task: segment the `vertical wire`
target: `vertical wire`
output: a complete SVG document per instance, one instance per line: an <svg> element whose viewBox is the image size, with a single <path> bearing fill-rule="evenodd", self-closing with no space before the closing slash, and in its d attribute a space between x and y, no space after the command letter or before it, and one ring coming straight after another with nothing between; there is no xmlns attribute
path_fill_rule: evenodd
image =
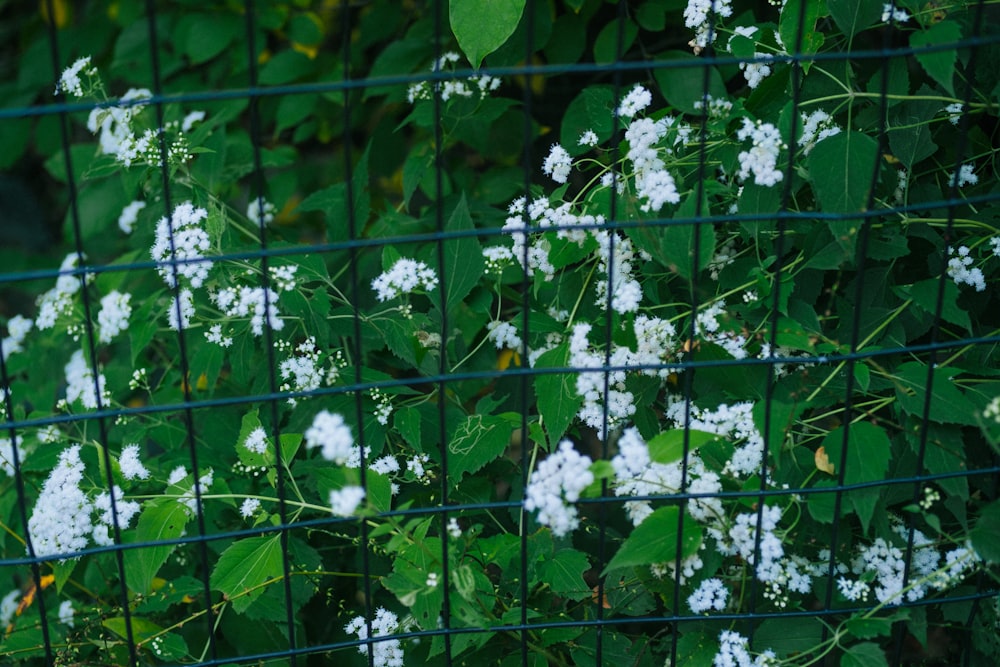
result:
<svg viewBox="0 0 1000 667"><path fill-rule="evenodd" d="M209 556L207 544L208 539L204 515L194 425L190 376L190 366L181 308L181 290L171 207L170 184L168 169L168 153L165 135L161 131L158 136L158 143L165 213L170 249L170 268L173 279L174 302L172 306L178 326L177 335L182 387L184 423L192 468L195 514L199 537L197 544L202 566L201 580L205 599L205 620L210 654L213 661L219 658L213 625L212 596L209 574ZM152 72L152 87L157 128L164 128L161 73L158 47L155 0L145 0Z"/></svg>
<svg viewBox="0 0 1000 667"><path fill-rule="evenodd" d="M769 335L771 357L776 356L778 327L781 298L781 281L784 264L784 244L786 232L786 221L785 214L792 196L792 186L794 179L795 156L798 142L799 108L801 93L801 62L803 58L802 47L805 28L806 2L801 2L798 8L797 27L790 57L790 84L792 109L788 141L788 160L784 175L784 184L777 219L777 234L774 253L775 258L772 285L771 325ZM773 426L771 415L776 381L775 361L766 365L767 376L764 400L763 448L759 478L760 487L757 499L756 522L756 533L754 539L755 571L761 560L761 546L763 527L763 513L768 494L768 458L770 451L770 437ZM756 575L751 579L747 635L752 645L758 581Z"/></svg>
<svg viewBox="0 0 1000 667"><path fill-rule="evenodd" d="M442 622L444 629L444 652L448 665L452 663L450 588L448 513L449 476L448 471L448 438L446 418L447 379L445 375L448 371L447 354L448 345L447 282L444 248L444 232L442 158L442 113L439 87L442 80L435 77L432 100L434 121L434 143L435 199L436 260L438 267L438 283L441 317L441 343L439 359L439 373L440 379L437 383L438 434L441 462L441 509L440 514L441 534L442 581L444 593L442 604ZM434 17L434 74L439 76L442 45L442 0L435 0L433 7Z"/></svg>
<svg viewBox="0 0 1000 667"><path fill-rule="evenodd" d="M87 286L88 275L83 247L83 236L80 221L67 116L65 111L59 111L62 152L65 161L69 194L70 216L74 234L74 243L78 266L76 272L79 276L84 322L84 335L89 367L92 373L97 412L102 412L104 408L98 365L92 316L93 306ZM119 578L119 592L130 664L135 666L139 660L131 621L132 614L129 602L118 509L114 491L114 479L108 443L107 425L104 417L97 418L100 446L107 480L115 548L114 556ZM48 22L50 50L55 77L60 78L60 56L58 46L58 35L54 19ZM46 621L43 617L43 634L46 644L46 654L50 653ZM44 615L40 583L36 578L40 614ZM46 0L46 6L50 17L54 17L53 0ZM38 570L36 563L32 572L37 578ZM25 521L26 537L30 540Z"/></svg>
<svg viewBox="0 0 1000 667"><path fill-rule="evenodd" d="M929 334L929 348L924 397L921 414L921 425L915 470L915 476L922 476L928 442L934 371L937 365L937 345L944 305L945 285L949 278L947 272L948 254L946 250L941 257L934 313ZM969 129L969 106L972 96L979 49L972 45L965 67L963 109L959 122L959 129L955 152L955 177L949 186L945 233L946 248L951 242L955 220L955 210L960 201L958 197L958 172L964 161L964 155L967 148ZM915 536L912 515L908 520L907 543L902 585L904 591L907 587L911 573ZM978 41L983 22L984 1L980 0L976 5L976 15L972 23L972 42ZM903 633L896 633L894 655L899 660L903 649ZM920 486L914 481L912 500L916 504L920 498ZM973 603L967 624L967 628L973 622L978 605ZM886 77L883 73L882 97L884 106L887 92ZM963 654L963 663L967 665L972 655L967 649ZM895 21L890 17L890 26Z"/></svg>
<svg viewBox="0 0 1000 667"><path fill-rule="evenodd" d="M364 230L358 226L364 224L365 220L357 221L354 200L355 195L353 183L354 169L352 162L351 129L351 88L348 84L351 80L351 0L341 0L342 30L343 103L343 131L342 135L344 163L345 204L347 208L349 269L351 293L352 323L352 353L354 368L354 381L357 386L362 384L362 362L363 346L361 330L360 292L360 281L358 273L358 246L356 242ZM362 548L362 581L365 611L364 616L368 648L367 661L370 666L374 667L374 650L372 644L372 621L374 605L372 601L371 568L369 545L369 529L366 521L360 520L359 524ZM367 464L365 452L364 415L361 392L355 392L355 418L358 434L357 444L359 451L361 486L367 492Z"/></svg>
<svg viewBox="0 0 1000 667"><path fill-rule="evenodd" d="M520 422L522 501L519 506L520 581L519 586L521 605L520 623L522 627L519 633L521 660L522 667L528 667L528 624L527 605L529 589L527 525L529 518L524 506L523 495L528 486L530 458L528 453L530 446L528 417L529 373L522 373L519 377L521 424ZM527 272L528 262L527 232L530 225L529 209L531 182L531 175L533 171L532 128L533 92L531 88L532 74L526 73L522 88L523 124L522 168L524 177L523 188L525 203L522 214L526 241L523 245L521 293L522 336L521 353L521 364L528 364L530 331L531 283ZM534 0L528 0L524 9L524 16L526 32L525 47L525 64L529 69L533 63L534 51ZM502 298L498 291L498 301Z"/></svg>
<svg viewBox="0 0 1000 667"><path fill-rule="evenodd" d="M267 229L263 206L263 169L260 147L260 134L259 98L257 94L258 74L255 35L256 10L254 0L245 0L245 5L248 65L250 139L252 148L253 166L251 196L258 204L258 217L259 245L261 252L261 285L263 292L264 325L263 338L266 350L269 391L273 397L278 393L278 385L275 373L274 332L271 327L271 297L269 267L269 255L267 251ZM286 500L285 474L281 438L280 415L276 398L271 398L269 402L275 451L276 483L280 527L279 540L282 557L282 569L290 665L296 667L297 663L294 610L291 583L288 514Z"/></svg>

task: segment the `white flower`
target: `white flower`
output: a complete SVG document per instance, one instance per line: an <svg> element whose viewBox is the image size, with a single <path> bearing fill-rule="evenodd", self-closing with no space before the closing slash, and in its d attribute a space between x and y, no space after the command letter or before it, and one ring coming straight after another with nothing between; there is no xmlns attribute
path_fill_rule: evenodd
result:
<svg viewBox="0 0 1000 667"><path fill-rule="evenodd" d="M720 18L732 16L731 0L689 0L683 14L686 27L695 29L695 37L691 43L696 53L702 48L713 42L716 36L715 23Z"/></svg>
<svg viewBox="0 0 1000 667"><path fill-rule="evenodd" d="M946 272L958 285L966 284L975 287L976 291L984 291L986 286L984 275L979 267L972 267L973 259L970 255L970 249L964 245L957 248L949 247L948 252L950 257Z"/></svg>
<svg viewBox="0 0 1000 667"><path fill-rule="evenodd" d="M949 186L955 186L957 180L957 187L963 187L966 185L975 185L979 181L978 177L974 172L974 166L970 164L963 164L956 172L952 172L949 176L948 183Z"/></svg>
<svg viewBox="0 0 1000 667"><path fill-rule="evenodd" d="M488 331L487 338L494 342L495 346L499 349L507 348L512 350L519 351L522 346L522 340L513 324L505 322L492 321L487 324Z"/></svg>
<svg viewBox="0 0 1000 667"><path fill-rule="evenodd" d="M126 234L131 234L137 221L139 212L147 206L146 201L136 200L127 205L122 211L118 219L118 225L122 232Z"/></svg>
<svg viewBox="0 0 1000 667"><path fill-rule="evenodd" d="M747 82L748 88L754 89L768 76L773 72L768 62L772 59L766 54L755 52L754 55L755 61L751 62L739 62L740 69L744 71L744 76Z"/></svg>
<svg viewBox="0 0 1000 667"><path fill-rule="evenodd" d="M559 183L566 183L570 173L572 165L572 158L564 148L558 144L553 144L548 155L544 161L542 169L543 173L549 176L555 181Z"/></svg>
<svg viewBox="0 0 1000 667"><path fill-rule="evenodd" d="M99 332L99 339L101 343L108 343L119 333L128 328L128 319L133 311L130 304L131 294L119 292L115 289L100 300L101 308L97 316Z"/></svg>
<svg viewBox="0 0 1000 667"><path fill-rule="evenodd" d="M241 505L240 512L243 518L250 518L258 511L261 505L260 500L255 498L246 498Z"/></svg>
<svg viewBox="0 0 1000 667"><path fill-rule="evenodd" d="M910 15L903 9L894 7L894 3L885 3L883 6L883 11L881 17L881 21L887 23L891 20L897 23L904 23L910 20Z"/></svg>
<svg viewBox="0 0 1000 667"><path fill-rule="evenodd" d="M944 110L948 115L948 119L951 124L957 126L965 110L963 103L957 102L945 106Z"/></svg>
<svg viewBox="0 0 1000 667"><path fill-rule="evenodd" d="M329 501L332 513L337 516L347 517L353 515L365 497L365 491L362 487L356 486L348 486L341 489L330 492Z"/></svg>
<svg viewBox="0 0 1000 667"><path fill-rule="evenodd" d="M200 287L204 282L212 265L212 261L200 261L210 249L211 242L208 233L201 226L208 216L206 209L195 206L188 200L175 208L169 220L163 216L157 223L155 240L150 252L152 259L159 264L158 271L168 286L175 287L175 276L187 280L192 288Z"/></svg>
<svg viewBox="0 0 1000 667"><path fill-rule="evenodd" d="M780 665L773 652L769 650L754 657L749 652L749 640L736 632L727 630L722 632L719 637L720 647L713 660L713 667L768 667Z"/></svg>
<svg viewBox="0 0 1000 667"><path fill-rule="evenodd" d="M7 324L8 336L0 340L0 353L6 359L9 355L23 351L22 344L25 338L33 326L33 321L20 315L15 315L8 320Z"/></svg>
<svg viewBox="0 0 1000 667"><path fill-rule="evenodd" d="M279 292L286 292L295 289L297 283L295 277L298 269L298 265L283 265L279 266L270 267L270 276L272 283Z"/></svg>
<svg viewBox="0 0 1000 667"><path fill-rule="evenodd" d="M149 478L150 474L149 470L141 463L139 456L139 444L130 444L123 448L119 460L119 466L123 477L127 480L139 479L144 480Z"/></svg>
<svg viewBox="0 0 1000 667"><path fill-rule="evenodd" d="M274 204L261 198L252 198L248 205L246 215L249 220L259 226L271 223L277 210Z"/></svg>
<svg viewBox="0 0 1000 667"><path fill-rule="evenodd" d="M100 394L101 400L106 403L110 400L110 395L106 388L106 380L103 374L98 373L95 392L95 379L91 368L84 358L82 350L76 350L64 369L67 386L66 391L66 403L71 404L79 400L86 409L98 409L98 391Z"/></svg>
<svg viewBox="0 0 1000 667"><path fill-rule="evenodd" d="M842 129L834 124L832 117L824 111L818 109L810 114L801 114L803 126L802 134L799 140L799 145L803 150L807 156L814 146L825 139L840 133Z"/></svg>
<svg viewBox="0 0 1000 667"><path fill-rule="evenodd" d="M590 458L577 452L570 441L563 440L557 449L541 462L531 476L525 494L524 508L529 511L538 510L538 522L551 528L554 535L565 536L579 525L576 509L568 504L578 501L581 492L595 479L589 468L592 462Z"/></svg>
<svg viewBox="0 0 1000 667"><path fill-rule="evenodd" d="M93 527L91 517L93 506L80 488L80 484L83 479L84 466L80 457L80 445L74 445L61 453L58 461L46 480L28 522L28 531L35 555L41 557L64 555L85 549Z"/></svg>
<svg viewBox="0 0 1000 667"><path fill-rule="evenodd" d="M342 416L323 410L315 416L312 424L306 431L304 435L307 448L320 447L323 458L341 465L346 464L352 455L352 450L356 449L351 431L344 421Z"/></svg>
<svg viewBox="0 0 1000 667"><path fill-rule="evenodd" d="M381 303L402 294L408 294L420 288L426 291L432 291L439 282L435 272L423 262L407 258L399 258L389 270L379 275L371 284L376 293L376 297Z"/></svg>
<svg viewBox="0 0 1000 667"><path fill-rule="evenodd" d="M738 159L741 166L737 177L744 182L752 174L757 185L772 186L783 180L784 173L776 166L782 146L780 132L773 124L759 122L755 123L744 117L742 127L737 133L737 137L740 141L751 140L754 146L748 151L739 152Z"/></svg>
<svg viewBox="0 0 1000 667"><path fill-rule="evenodd" d="M16 450L17 460L19 464L23 461L23 454L21 451L21 437L15 436L14 440L7 438L0 438L0 469L8 476L12 478L15 474L14 462Z"/></svg>
<svg viewBox="0 0 1000 667"><path fill-rule="evenodd" d="M206 115L204 111L196 110L186 114L181 123L181 130L184 134L191 130L195 123L202 122Z"/></svg>
<svg viewBox="0 0 1000 667"><path fill-rule="evenodd" d="M176 330L181 330L189 327L191 318L195 312L193 301L193 295L190 289L184 288L180 290L179 295L172 298L168 310L168 324L171 329ZM181 317L178 322L178 312Z"/></svg>
<svg viewBox="0 0 1000 667"><path fill-rule="evenodd" d="M6 628L10 624L19 605L18 599L21 595L20 589L16 588L12 590L0 600L0 627Z"/></svg>
<svg viewBox="0 0 1000 667"><path fill-rule="evenodd" d="M358 652L368 657L375 667L404 667L404 656L400 640L396 639L384 639L358 645ZM376 610L375 617L371 622L372 638L385 637L399 631L398 617L393 613L380 607ZM351 620L344 628L346 633L355 635L360 641L369 640L368 624L363 616L358 616Z"/></svg>
<svg viewBox="0 0 1000 667"><path fill-rule="evenodd" d="M599 141L597 134L592 130L589 129L582 133L578 141L581 146L593 147L597 145Z"/></svg>
<svg viewBox="0 0 1000 667"><path fill-rule="evenodd" d="M243 443L244 447L251 452L262 455L266 453L268 446L268 442L266 433L263 428L258 426L248 434Z"/></svg>
<svg viewBox="0 0 1000 667"><path fill-rule="evenodd" d="M91 65L91 59L89 55L78 59L70 66L64 70L56 86L56 95L61 91L79 98L84 95L80 78L81 74L88 76L97 76L97 69Z"/></svg>
<svg viewBox="0 0 1000 667"><path fill-rule="evenodd" d="M80 289L80 278L72 272L77 266L82 257L75 252L67 254L60 267L60 274L56 281L56 285L38 298L38 313L35 323L39 330L45 330L53 327L59 317L71 313L73 306L73 297Z"/></svg>
<svg viewBox="0 0 1000 667"><path fill-rule="evenodd" d="M631 118L641 111L648 107L652 100L651 94L647 89L640 85L636 85L626 96L621 102L618 108L618 115L627 118Z"/></svg>
<svg viewBox="0 0 1000 667"><path fill-rule="evenodd" d="M219 308L225 312L226 316L233 318L249 318L251 331L256 336L262 336L265 325L274 331L281 331L284 327L285 322L281 318L277 308L278 294L269 288L241 286L237 289L227 288L212 295L213 300Z"/></svg>
<svg viewBox="0 0 1000 667"><path fill-rule="evenodd" d="M71 628L74 627L74 611L71 600L64 600L60 605L58 612L59 621L63 624Z"/></svg>
<svg viewBox="0 0 1000 667"><path fill-rule="evenodd" d="M729 592L722 581L716 577L702 581L698 588L688 597L687 602L693 613L700 614L711 610L724 611L728 600Z"/></svg>
<svg viewBox="0 0 1000 667"><path fill-rule="evenodd" d="M233 343L233 337L223 334L222 324L216 323L211 326L205 333L206 340L219 346L225 348L230 347Z"/></svg>
<svg viewBox="0 0 1000 667"><path fill-rule="evenodd" d="M94 498L93 505L94 511L99 513L97 521L93 526L92 537L95 543L100 546L109 546L114 544L113 531L116 518L119 529L127 528L132 518L141 510L138 501L125 501L123 490L116 484L113 488L114 506L114 512L112 508L112 494L105 491L100 493Z"/></svg>

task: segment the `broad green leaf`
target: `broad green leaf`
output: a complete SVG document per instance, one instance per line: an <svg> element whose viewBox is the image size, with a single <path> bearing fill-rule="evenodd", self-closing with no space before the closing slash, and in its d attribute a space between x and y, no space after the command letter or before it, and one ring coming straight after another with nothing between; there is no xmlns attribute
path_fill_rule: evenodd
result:
<svg viewBox="0 0 1000 667"><path fill-rule="evenodd" d="M521 18L525 5L525 0L449 0L449 18L451 27L460 47L474 68L478 70L484 57L493 52L503 45L514 32Z"/></svg>
<svg viewBox="0 0 1000 667"><path fill-rule="evenodd" d="M768 451L772 460L776 462L781 460L780 455L789 431L791 430L798 415L804 409L801 405L775 400L757 402L754 406L752 413L755 425L762 435L766 435L768 442Z"/></svg>
<svg viewBox="0 0 1000 667"><path fill-rule="evenodd" d="M809 55L817 53L824 41L824 35L816 30L817 21L825 14L825 3L815 0L787 0L782 8L779 23L779 34L786 48L791 53L799 43L799 53ZM808 71L809 61L803 61L804 70ZM801 42L798 41L801 33Z"/></svg>
<svg viewBox="0 0 1000 667"><path fill-rule="evenodd" d="M444 274L442 279L446 292L445 300L447 313L451 314L478 282L484 271L484 260L482 254L482 248L477 238L472 236L445 239L440 242L444 244ZM475 230L464 193L458 204L445 226L445 232L464 232Z"/></svg>
<svg viewBox="0 0 1000 667"><path fill-rule="evenodd" d="M137 643L145 642L155 637L158 641L154 651L157 658L162 661L175 661L180 660L188 656L188 648L183 637L174 633L164 633L162 627L147 619L133 614L127 621L125 617L120 616L107 618L103 621L102 625L123 639L129 639L129 626L131 626L131 639Z"/></svg>
<svg viewBox="0 0 1000 667"><path fill-rule="evenodd" d="M956 387L951 378L955 372L952 368L934 368L931 384L931 398L927 417L934 422L969 425L977 426L975 405ZM918 362L908 362L897 368L894 374L896 382L896 394L900 407L906 412L919 418L923 418L926 389L928 382L928 368L926 364Z"/></svg>
<svg viewBox="0 0 1000 667"><path fill-rule="evenodd" d="M913 284L908 288L897 288L900 293L913 299L914 303L926 313L934 315L937 310L938 291L942 281L937 278L930 278ZM960 326L971 333L972 327L969 314L958 305L959 290L957 285L951 280L945 280L943 299L941 306L941 317L947 322Z"/></svg>
<svg viewBox="0 0 1000 667"><path fill-rule="evenodd" d="M678 110L686 113L701 114L694 104L702 101L707 85L707 92L713 99L728 99L726 88L723 80L717 69L708 65L703 58L699 58L686 51L668 51L658 56L658 62L663 64L654 71L654 76L665 99Z"/></svg>
<svg viewBox="0 0 1000 667"><path fill-rule="evenodd" d="M889 667L885 654L878 644L871 642L866 642L849 647L842 656L840 663L840 667Z"/></svg>
<svg viewBox="0 0 1000 667"><path fill-rule="evenodd" d="M638 33L638 26L630 19L626 18L623 25L616 17L604 26L594 41L593 53L595 62L601 64L611 64L619 61L632 45Z"/></svg>
<svg viewBox="0 0 1000 667"><path fill-rule="evenodd" d="M541 373L534 376L534 385L539 413L548 438L549 447L553 448L572 422L582 405L583 399L576 390L576 373ZM535 364L535 369L564 368L569 365L569 345L567 341L540 355Z"/></svg>
<svg viewBox="0 0 1000 667"><path fill-rule="evenodd" d="M191 23L186 35L184 46L184 51L193 64L199 64L207 61L222 53L244 28L243 21L238 15L224 12L216 13L199 13Z"/></svg>
<svg viewBox="0 0 1000 667"><path fill-rule="evenodd" d="M221 555L210 576L210 584L213 589L221 591L230 599L233 610L239 613L244 612L265 590L263 583L283 575L283 553L280 541L280 535L274 535L241 539L230 545Z"/></svg>
<svg viewBox="0 0 1000 667"><path fill-rule="evenodd" d="M590 130L597 134L599 141L603 142L610 138L613 132L613 112L615 104L614 89L611 85L594 85L583 89L567 106L560 127L560 144L572 155L578 155L591 149L578 143L584 131Z"/></svg>
<svg viewBox="0 0 1000 667"><path fill-rule="evenodd" d="M690 429L673 429L660 433L649 440L647 444L651 460L658 463L665 464L673 463L681 460L684 453L684 444L686 439L689 454L706 443L719 439L716 434Z"/></svg>
<svg viewBox="0 0 1000 667"><path fill-rule="evenodd" d="M847 619L845 626L848 632L853 636L859 639L869 639L879 636L888 636L890 635L894 619L890 618L871 618L856 617Z"/></svg>
<svg viewBox="0 0 1000 667"><path fill-rule="evenodd" d="M574 549L561 549L550 558L545 559L540 566L540 572L541 578L551 589L556 594L571 600L583 600L591 595L591 589L583 578L583 574L590 566L586 554Z"/></svg>
<svg viewBox="0 0 1000 667"><path fill-rule="evenodd" d="M368 470L366 480L366 499L372 508L379 512L388 512L391 508L392 493L391 491L392 481L388 476Z"/></svg>
<svg viewBox="0 0 1000 667"><path fill-rule="evenodd" d="M932 140L928 122L940 109L940 103L935 101L912 100L896 107L890 117L888 132L889 145L893 155L909 170L917 163L935 153L939 148ZM925 94L934 94L929 88L924 88Z"/></svg>
<svg viewBox="0 0 1000 667"><path fill-rule="evenodd" d="M419 452L423 451L421 444L421 432L420 428L421 420L420 412L413 408L407 406L395 411L393 417L393 425L399 433L409 445Z"/></svg>
<svg viewBox="0 0 1000 667"><path fill-rule="evenodd" d="M187 508L175 499L170 499L147 502L140 516L134 535L134 542L153 542L179 539L185 532L185 528L191 516ZM151 592L153 579L177 546L173 544L154 546L146 546L126 550L123 555L127 584L132 591L145 595Z"/></svg>
<svg viewBox="0 0 1000 667"><path fill-rule="evenodd" d="M251 432L260 427L261 423L256 408L243 415L240 431L236 438L235 449L238 457L244 465L255 467L267 466L273 463L275 458L271 434L266 434L266 451L262 454L249 450L245 445L247 439Z"/></svg>
<svg viewBox="0 0 1000 667"><path fill-rule="evenodd" d="M915 49L914 55L926 72L948 92L951 97L955 95L953 82L957 57L957 48L936 49L942 46L951 45L956 45L962 40L962 31L960 26L957 22L945 20L935 24L926 30L912 33L910 39L910 46ZM934 50L923 51L926 47Z"/></svg>
<svg viewBox="0 0 1000 667"><path fill-rule="evenodd" d="M828 433L823 442L829 461L835 468L835 474L840 475L842 463L845 468L843 472L844 483L849 485L884 480L891 455L891 445L885 430L865 421L839 427ZM879 495L877 487L848 491L847 496L866 529L872 518ZM845 443L845 428L847 429L846 446L846 457L842 456Z"/></svg>
<svg viewBox="0 0 1000 667"><path fill-rule="evenodd" d="M872 25L880 18L883 4L880 0L827 0L827 7L838 28L849 38Z"/></svg>
<svg viewBox="0 0 1000 667"><path fill-rule="evenodd" d="M817 618L811 617L789 617L766 619L754 633L754 641L756 646L773 650L780 658L792 654L805 654L821 643L824 633L824 626Z"/></svg>
<svg viewBox="0 0 1000 667"><path fill-rule="evenodd" d="M980 515L970 535L973 547L979 556L992 563L1000 563L1000 501L995 501L986 507Z"/></svg>
<svg viewBox="0 0 1000 667"><path fill-rule="evenodd" d="M810 179L823 213L840 213L859 212L865 210L875 174L874 168L878 157L878 143L872 137L857 131L845 131L826 139L815 146L807 159ZM837 237L837 228L833 232Z"/></svg>
<svg viewBox="0 0 1000 667"><path fill-rule="evenodd" d="M661 255L668 268L676 272L681 278L688 280L706 268L714 256L715 246L715 237L713 227L709 224L702 224L698 222L671 224L660 229L661 241ZM674 217L678 219L694 219L708 214L710 209L703 188L701 207L697 206L697 188L680 204Z"/></svg>
<svg viewBox="0 0 1000 667"><path fill-rule="evenodd" d="M509 421L501 417L477 414L469 416L459 424L450 435L448 442L448 472L453 482L457 483L463 474L476 472L489 463L501 456L508 446L513 429Z"/></svg>
<svg viewBox="0 0 1000 667"><path fill-rule="evenodd" d="M682 559L697 553L702 540L701 528L690 516L684 515L683 532L678 540L678 532L680 521L680 510L675 506L668 506L656 510L631 532L603 571L601 577L614 570L676 561L678 556ZM680 543L680 552L678 555L678 542Z"/></svg>
<svg viewBox="0 0 1000 667"><path fill-rule="evenodd" d="M288 49L280 52L266 62L260 70L259 83L263 85L282 85L311 76L315 68L313 62L307 56L292 49Z"/></svg>

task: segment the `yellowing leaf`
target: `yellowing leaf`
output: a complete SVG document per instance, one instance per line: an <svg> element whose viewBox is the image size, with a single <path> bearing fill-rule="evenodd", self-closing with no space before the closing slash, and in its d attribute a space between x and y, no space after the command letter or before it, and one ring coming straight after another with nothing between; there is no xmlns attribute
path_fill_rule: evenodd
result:
<svg viewBox="0 0 1000 667"><path fill-rule="evenodd" d="M830 462L824 446L820 446L816 451L814 455L814 459L816 468L821 471L831 475L835 474L835 466Z"/></svg>

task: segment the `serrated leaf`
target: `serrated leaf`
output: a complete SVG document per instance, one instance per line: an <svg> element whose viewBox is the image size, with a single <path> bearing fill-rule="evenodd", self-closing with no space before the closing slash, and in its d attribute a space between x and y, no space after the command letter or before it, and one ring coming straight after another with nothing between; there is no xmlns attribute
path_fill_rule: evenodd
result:
<svg viewBox="0 0 1000 667"><path fill-rule="evenodd" d="M1000 501L995 501L986 507L980 515L970 535L971 542L977 554L988 562L995 563L1000 563Z"/></svg>
<svg viewBox="0 0 1000 667"><path fill-rule="evenodd" d="M869 639L879 636L889 636L891 632L893 623L893 619L887 618L871 618L856 617L847 619L845 623L845 627L850 634L855 637L861 639Z"/></svg>
<svg viewBox="0 0 1000 667"><path fill-rule="evenodd" d="M841 426L828 433L823 442L823 446L831 464L838 470L844 465L843 476L844 483L850 485L883 480L887 471L891 453L891 445L888 437L884 430L868 422L857 422L846 427ZM879 495L878 488L867 488L850 491L847 495L866 530L872 518ZM846 456L844 456L845 427L847 429L846 440Z"/></svg>
<svg viewBox="0 0 1000 667"><path fill-rule="evenodd" d="M134 535L135 542L153 542L175 540L181 537L191 516L186 507L175 499L166 499L155 502L147 502L140 516ZM153 579L176 547L174 544L148 546L126 550L123 555L126 577L129 588L137 593L146 594L151 592Z"/></svg>
<svg viewBox="0 0 1000 667"><path fill-rule="evenodd" d="M934 369L931 384L931 399L927 416L931 421L973 426L977 425L975 407L955 385L951 379L955 371L946 367ZM929 377L927 365L919 362L908 362L898 367L894 373L896 384L896 396L900 406L904 411L919 418L923 418L926 392Z"/></svg>
<svg viewBox="0 0 1000 667"><path fill-rule="evenodd" d="M705 270L715 254L715 237L712 225L695 222L665 225L660 231L661 241L661 252L659 256L668 268L674 271L683 279L690 280L699 272ZM678 219L696 219L709 213L707 194L702 187L701 192L701 207L698 206L698 189L691 193L679 206L674 217Z"/></svg>
<svg viewBox="0 0 1000 667"><path fill-rule="evenodd" d="M187 657L189 652L185 641L182 636L172 633L164 633L163 628L148 619L135 615L131 615L127 623L125 617L113 617L105 619L102 625L123 639L129 639L129 625L131 630L131 640L138 643L157 637L156 657L162 661L176 661Z"/></svg>
<svg viewBox="0 0 1000 667"><path fill-rule="evenodd" d="M543 581L548 585L554 593L572 600L583 600L591 595L591 590L583 578L583 574L590 566L586 554L574 549L563 549L558 551L550 558L546 559L541 563L539 572Z"/></svg>
<svg viewBox="0 0 1000 667"><path fill-rule="evenodd" d="M503 454L510 442L510 437L513 429L509 421L501 417L489 415L470 415L461 422L450 435L448 442L448 467L449 475L454 483L458 482L463 474L474 473Z"/></svg>
<svg viewBox="0 0 1000 667"><path fill-rule="evenodd" d="M283 554L280 541L280 535L272 535L239 540L230 545L221 555L210 576L210 584L213 589L221 591L230 599L233 610L239 613L244 612L265 590L262 584L283 574Z"/></svg>
<svg viewBox="0 0 1000 667"><path fill-rule="evenodd" d="M475 236L465 236L441 240L444 245L444 272L443 281L446 292L445 304L447 313L451 315L461 302L472 290L478 282L484 271L484 262L481 245ZM445 232L458 232L475 230L472 220L464 193L445 226Z"/></svg>
<svg viewBox="0 0 1000 667"><path fill-rule="evenodd" d="M787 49L791 52L799 45L799 53L809 55L817 53L824 42L824 35L815 29L818 21L825 12L825 4L815 0L787 0L782 8L779 20L779 34ZM803 61L804 68L808 66L809 61Z"/></svg>
<svg viewBox="0 0 1000 667"><path fill-rule="evenodd" d="M866 642L847 648L841 658L840 667L888 667L888 663L883 651L877 644L870 642Z"/></svg>
<svg viewBox="0 0 1000 667"><path fill-rule="evenodd" d="M881 17L882 3L875 0L827 0L827 7L837 26L845 36L849 38L872 25Z"/></svg>
<svg viewBox="0 0 1000 667"><path fill-rule="evenodd" d="M948 322L962 327L971 334L971 322L968 312L962 309L958 304L959 290L955 282L947 279L944 283L944 292L941 307L941 317ZM913 284L908 290L901 287L900 291L912 298L914 302L925 312L932 315L936 314L937 308L938 292L942 281L937 278L930 278Z"/></svg>
<svg viewBox="0 0 1000 667"><path fill-rule="evenodd" d="M788 655L806 653L822 642L825 628L816 618L804 617L788 617L766 619L754 633L755 645L773 650L780 658Z"/></svg>
<svg viewBox="0 0 1000 667"><path fill-rule="evenodd" d="M612 135L614 128L613 121L614 117L613 110L615 105L614 87L607 85L594 85L583 89L567 106L560 127L560 144L572 155L579 155L591 149L578 143L581 135L588 130L595 132L600 142L606 141Z"/></svg>
<svg viewBox="0 0 1000 667"><path fill-rule="evenodd" d="M579 411L584 399L576 390L576 375L572 373L540 373L533 378L538 408L547 436L550 448L554 447L566 431ZM535 364L536 369L568 367L569 361L569 345L567 341L540 355Z"/></svg>
<svg viewBox="0 0 1000 667"><path fill-rule="evenodd" d="M525 0L449 0L449 18L451 27L460 47L474 68L478 70L484 57L495 51L505 43L514 32L521 18L525 5Z"/></svg>
<svg viewBox="0 0 1000 667"><path fill-rule="evenodd" d="M865 210L873 183L874 169L878 156L878 142L862 132L846 131L824 140L815 146L808 157L809 176L824 213L842 213L859 212ZM835 228L834 237L838 236Z"/></svg>
<svg viewBox="0 0 1000 667"><path fill-rule="evenodd" d="M685 113L699 114L702 112L695 105L702 100L707 83L707 92L714 99L728 99L725 84L717 69L709 65L705 60L685 51L673 50L658 55L658 62L663 64L654 71L654 76L663 95L670 105Z"/></svg>
<svg viewBox="0 0 1000 667"><path fill-rule="evenodd" d="M614 570L676 561L678 554L678 542L680 542L680 558L685 558L698 552L702 538L701 527L689 516L685 516L680 541L678 536L680 510L674 505L657 509L632 531L603 571L601 577Z"/></svg>
<svg viewBox="0 0 1000 667"><path fill-rule="evenodd" d="M933 25L926 30L912 33L910 39L910 46L915 49L914 55L926 72L948 92L951 97L955 95L953 82L957 57L957 48L943 49L934 48L946 45L956 45L962 40L962 31L960 25L953 21L942 21ZM923 48L933 48L935 50L924 51Z"/></svg>

